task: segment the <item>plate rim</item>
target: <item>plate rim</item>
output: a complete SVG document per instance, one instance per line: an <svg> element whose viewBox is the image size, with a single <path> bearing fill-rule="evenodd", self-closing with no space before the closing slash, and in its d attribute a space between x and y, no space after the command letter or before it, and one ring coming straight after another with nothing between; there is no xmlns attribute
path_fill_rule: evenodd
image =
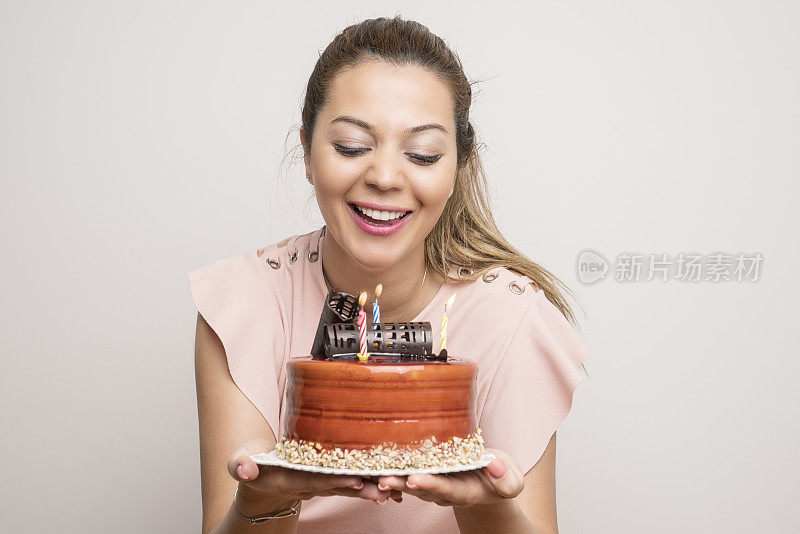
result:
<svg viewBox="0 0 800 534"><path fill-rule="evenodd" d="M382 469L361 469L333 468L293 463L288 462L277 457L277 451L273 450L266 453L260 453L248 456L258 465L283 467L295 470L325 474L367 476L405 476L413 474L441 474L470 471L486 467L497 456L485 449L481 458L469 464L458 464L440 467L426 468Z"/></svg>

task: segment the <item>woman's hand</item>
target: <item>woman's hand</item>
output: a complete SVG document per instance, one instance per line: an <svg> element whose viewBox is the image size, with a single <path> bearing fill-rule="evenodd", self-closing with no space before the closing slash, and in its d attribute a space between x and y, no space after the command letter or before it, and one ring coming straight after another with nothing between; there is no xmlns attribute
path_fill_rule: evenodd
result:
<svg viewBox="0 0 800 534"><path fill-rule="evenodd" d="M405 477L391 476L378 477L378 490L396 490L416 496L423 500L442 506L467 507L478 504L490 504L515 497L523 490L524 478L519 467L507 454L498 450L486 449L497 457L485 469L453 473L445 475L416 474Z"/></svg>
<svg viewBox="0 0 800 534"><path fill-rule="evenodd" d="M400 491L379 490L376 484L357 476L333 475L308 472L279 467L258 465L248 456L268 452L269 443L262 439L253 439L238 447L229 458L227 465L230 475L240 483L240 499L262 512L276 511L287 508L298 499L306 500L316 496L341 495L371 500L381 504L385 503L388 498L401 499Z"/></svg>

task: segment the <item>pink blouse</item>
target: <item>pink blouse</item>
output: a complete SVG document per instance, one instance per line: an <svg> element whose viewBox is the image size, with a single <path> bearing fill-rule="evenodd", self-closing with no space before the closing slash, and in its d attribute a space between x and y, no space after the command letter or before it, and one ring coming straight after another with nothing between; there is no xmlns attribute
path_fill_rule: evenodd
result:
<svg viewBox="0 0 800 534"><path fill-rule="evenodd" d="M477 414L487 448L501 449L515 458L524 474L538 462L554 432L570 411L574 389L584 377L577 369L590 355L573 328L542 291L535 291L530 279L500 266L485 277L459 285L446 283L414 321L429 321L433 327L433 347L439 347L439 327L445 302L453 293L457 295L448 316L448 353L473 360L479 365ZM224 347L231 376L241 392L258 408L278 439L283 434L282 417L285 398L287 358L309 355L327 291L322 271L324 236L322 228L304 235L295 235L279 249L275 242L262 254L254 250L223 259L188 273L191 295L199 312L218 335ZM459 533L452 510L406 495L401 504L390 500L382 506L369 501L341 496L316 497L302 503L298 533L401 532L405 533ZM509 286L516 281L515 292Z"/></svg>

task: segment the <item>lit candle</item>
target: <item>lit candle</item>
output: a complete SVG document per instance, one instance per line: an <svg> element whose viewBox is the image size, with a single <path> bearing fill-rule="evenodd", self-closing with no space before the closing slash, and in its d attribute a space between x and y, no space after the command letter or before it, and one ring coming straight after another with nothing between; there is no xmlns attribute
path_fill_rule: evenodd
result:
<svg viewBox="0 0 800 534"><path fill-rule="evenodd" d="M363 307L366 302L367 296L366 292L362 291L359 296L359 306L360 308L358 313L357 322L359 329L359 352L358 357L360 362L367 362L369 355L367 351L366 326L366 314L364 311Z"/></svg>
<svg viewBox="0 0 800 534"><path fill-rule="evenodd" d="M445 310L444 314L442 318L441 337L440 350L446 350L447 324L447 313L452 306L454 300L456 295L454 293L448 300L445 305Z"/></svg>
<svg viewBox="0 0 800 534"><path fill-rule="evenodd" d="M373 323L378 324L380 321L380 311L377 298L378 299L382 292L382 284L378 284L375 289L375 300L372 307L373 315Z"/></svg>

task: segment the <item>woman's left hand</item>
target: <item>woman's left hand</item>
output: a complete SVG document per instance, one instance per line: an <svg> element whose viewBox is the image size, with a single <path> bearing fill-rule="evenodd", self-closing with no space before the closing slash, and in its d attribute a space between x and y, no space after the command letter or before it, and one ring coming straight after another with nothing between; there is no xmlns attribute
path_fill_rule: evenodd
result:
<svg viewBox="0 0 800 534"><path fill-rule="evenodd" d="M486 468L464 472L458 472L445 475L417 474L406 476L383 476L378 478L378 488L385 491L391 489L400 491L441 506L467 507L478 504L489 504L516 497L523 490L524 478L519 467L506 453L493 449L486 449L497 457Z"/></svg>

